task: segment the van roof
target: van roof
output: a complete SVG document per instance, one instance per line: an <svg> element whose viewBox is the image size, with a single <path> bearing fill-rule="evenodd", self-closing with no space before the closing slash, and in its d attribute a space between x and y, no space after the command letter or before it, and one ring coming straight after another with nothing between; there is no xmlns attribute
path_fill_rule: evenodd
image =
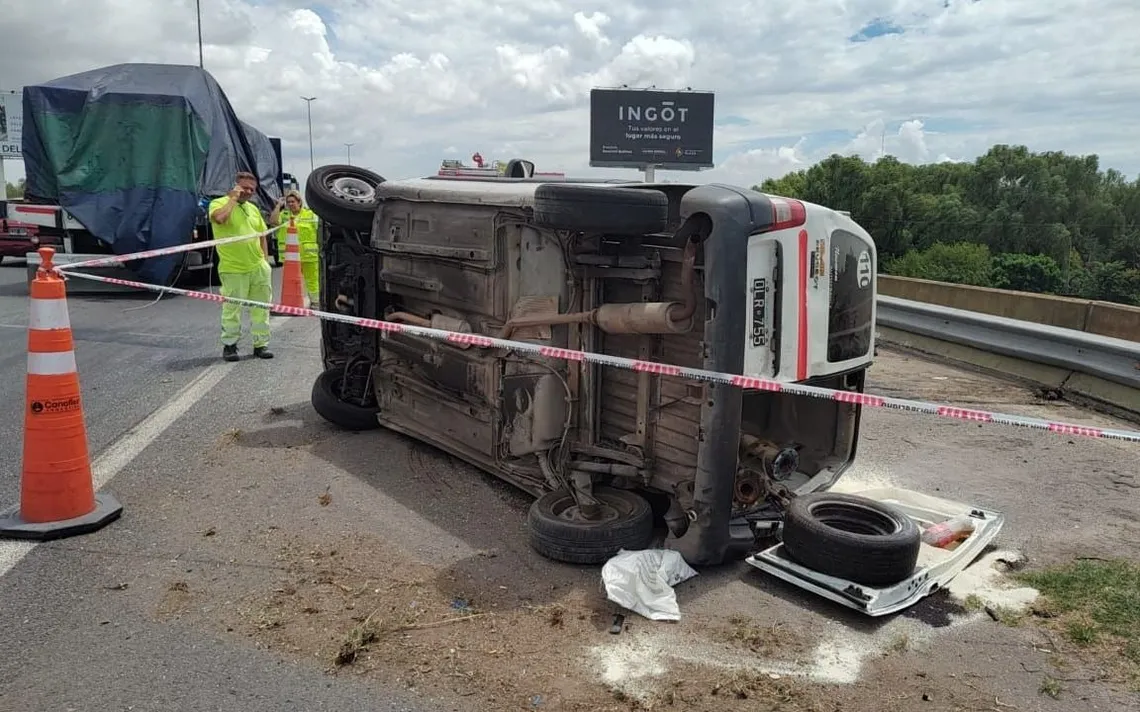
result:
<svg viewBox="0 0 1140 712"><path fill-rule="evenodd" d="M386 181L375 188L379 199L395 199L416 202L438 202L525 208L534 208L534 193L538 185L557 183L620 188L661 188L671 190L688 190L704 183L653 183L615 178L611 179L593 179L554 177L515 178L501 177L430 176L426 177ZM846 215L840 211L798 199L809 211L822 210ZM771 198L783 198L776 195L761 193Z"/></svg>

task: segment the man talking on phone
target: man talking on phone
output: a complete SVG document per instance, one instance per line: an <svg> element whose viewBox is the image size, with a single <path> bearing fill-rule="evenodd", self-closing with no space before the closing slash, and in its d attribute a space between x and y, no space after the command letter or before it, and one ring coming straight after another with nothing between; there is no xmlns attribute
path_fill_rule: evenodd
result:
<svg viewBox="0 0 1140 712"><path fill-rule="evenodd" d="M224 196L210 202L208 212L216 239L246 235L251 235L250 239L216 246L221 292L222 296L272 303L272 270L267 260L267 236L263 234L258 238L252 236L266 232L267 228L260 211L250 200L258 186L257 178L249 172L236 173L235 186ZM222 359L232 362L239 360L237 345L241 336L241 323L242 305L223 301L221 312L221 340L223 347ZM268 347L270 337L268 308L249 307L253 356L264 359L274 358Z"/></svg>

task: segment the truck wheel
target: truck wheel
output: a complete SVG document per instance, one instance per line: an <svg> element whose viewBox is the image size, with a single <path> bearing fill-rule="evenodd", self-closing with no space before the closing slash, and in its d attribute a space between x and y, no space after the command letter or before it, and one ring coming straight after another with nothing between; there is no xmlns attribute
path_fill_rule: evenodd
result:
<svg viewBox="0 0 1140 712"><path fill-rule="evenodd" d="M340 389L344 373L344 368L333 368L325 371L316 378L311 393L311 402L314 409L322 418L343 429L354 431L361 431L379 428L378 414L380 408L373 406L363 406L342 400Z"/></svg>
<svg viewBox="0 0 1140 712"><path fill-rule="evenodd" d="M920 545L920 532L916 523L897 509L864 497L825 492L803 495L793 499L785 514L782 532L783 544L787 555L798 563L814 571L868 586L885 586L897 583L912 575L916 566Z"/></svg>
<svg viewBox="0 0 1140 712"><path fill-rule="evenodd" d="M318 167L311 173L306 182L305 199L313 211L323 220L349 229L367 232L371 230L373 216L380 202L375 189L386 180L376 173L360 167L334 164Z"/></svg>
<svg viewBox="0 0 1140 712"><path fill-rule="evenodd" d="M603 506L600 519L587 520L578 513L576 501L568 490L560 489L544 494L531 505L528 516L528 523L531 545L538 553L552 560L577 564L594 564L603 563L621 550L639 550L647 548L651 544L653 536L652 510L646 499L633 492L605 487L596 487L593 494Z"/></svg>
<svg viewBox="0 0 1140 712"><path fill-rule="evenodd" d="M664 192L648 189L614 188L582 185L553 183L539 185L534 192L534 220L537 226L591 233L634 234L650 234L664 232L668 224L668 200Z"/></svg>

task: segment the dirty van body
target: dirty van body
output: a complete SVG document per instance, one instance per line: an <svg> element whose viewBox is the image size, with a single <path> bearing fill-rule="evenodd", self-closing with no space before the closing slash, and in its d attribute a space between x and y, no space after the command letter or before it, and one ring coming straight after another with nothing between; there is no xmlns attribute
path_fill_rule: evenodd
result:
<svg viewBox="0 0 1140 712"><path fill-rule="evenodd" d="M324 307L352 315L686 367L862 393L874 349L876 251L869 234L835 210L732 186L505 178L474 179L431 177L378 183L368 227L363 214L322 228L322 283ZM792 496L828 489L854 460L862 406L838 400L813 399L531 354L324 321L321 328L324 372L313 386L313 406L328 421L355 430L384 427L433 445L535 495L528 519L533 547L549 558L576 563L600 563L620 549L645 548L653 543L655 523L667 526L667 542L694 565L714 565L749 554L758 535L773 530Z"/></svg>

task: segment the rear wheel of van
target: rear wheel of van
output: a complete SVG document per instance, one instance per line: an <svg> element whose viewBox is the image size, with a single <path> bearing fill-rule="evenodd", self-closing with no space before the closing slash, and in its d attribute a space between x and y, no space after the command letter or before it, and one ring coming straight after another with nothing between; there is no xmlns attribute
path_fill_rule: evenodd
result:
<svg viewBox="0 0 1140 712"><path fill-rule="evenodd" d="M668 199L663 192L650 189L614 188L585 185L552 183L539 185L534 192L534 221L538 226L579 232L641 235L665 232L668 225Z"/></svg>
<svg viewBox="0 0 1140 712"><path fill-rule="evenodd" d="M633 492L605 487L596 487L593 492L601 505L599 516L589 519L583 517L572 494L565 488L544 494L533 503L529 511L528 522L531 546L540 554L552 560L577 564L596 564L605 562L621 550L641 550L651 545L653 537L653 523L651 507L646 499Z"/></svg>
<svg viewBox="0 0 1140 712"><path fill-rule="evenodd" d="M318 167L310 174L306 182L305 199L311 209L323 220L342 227L363 232L370 232L373 216L380 201L375 189L386 180L376 173L360 167L335 164Z"/></svg>
<svg viewBox="0 0 1140 712"><path fill-rule="evenodd" d="M380 409L375 406L358 404L344 399L342 388L345 372L344 368L337 367L325 371L316 378L311 393L311 403L315 411L327 421L343 429L354 431L361 431L379 428L378 414Z"/></svg>
<svg viewBox="0 0 1140 712"><path fill-rule="evenodd" d="M916 523L896 508L868 498L846 494L822 492L803 495L793 498L785 514L782 532L783 545L788 556L803 566L817 572L867 586L889 586L901 581L914 574L920 547L920 532Z"/></svg>

